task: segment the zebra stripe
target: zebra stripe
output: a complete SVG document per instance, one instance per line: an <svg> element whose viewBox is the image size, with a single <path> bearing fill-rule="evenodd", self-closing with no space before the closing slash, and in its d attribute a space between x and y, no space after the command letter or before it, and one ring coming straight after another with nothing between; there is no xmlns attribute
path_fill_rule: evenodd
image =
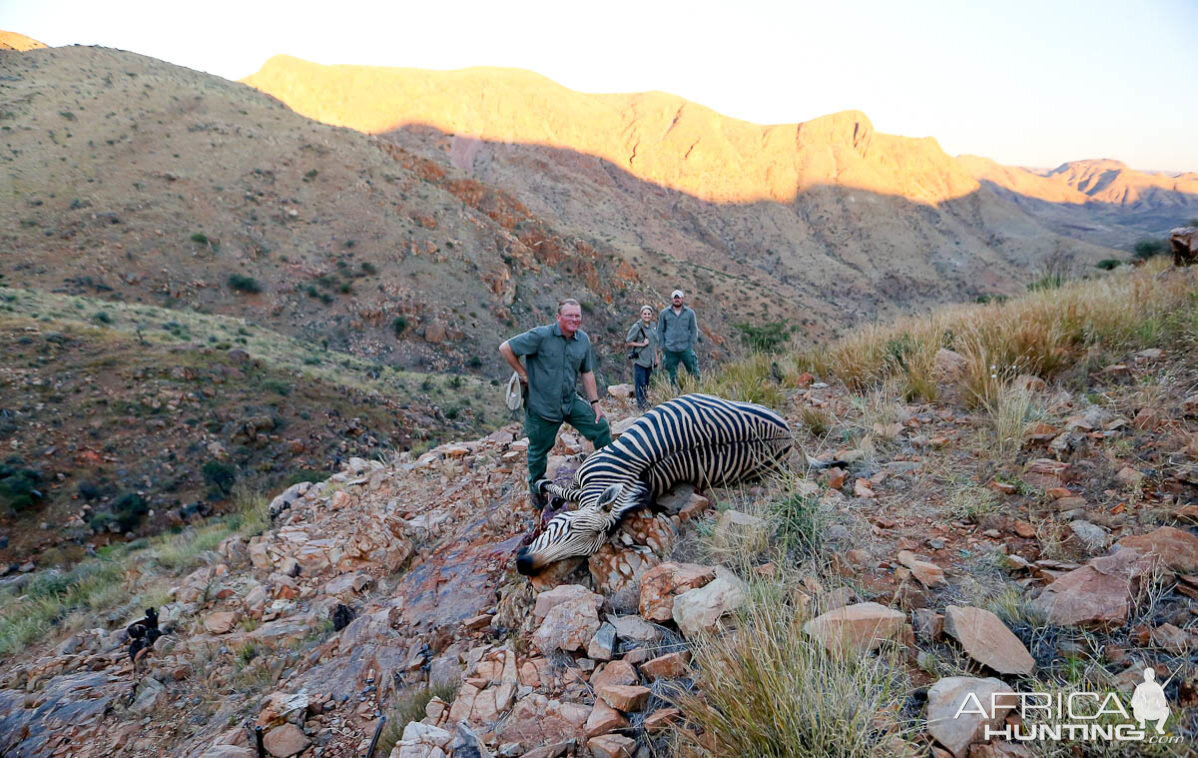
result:
<svg viewBox="0 0 1198 758"><path fill-rule="evenodd" d="M761 476L777 468L794 447L790 429L782 415L762 406L697 393L672 399L644 414L614 442L588 458L578 469L573 483L567 487L544 483L543 492L577 503L579 507L552 520L532 544L520 552L516 564L521 573L534 573L548 563L568 557L594 554L626 512L646 505L678 483L691 482L701 487L722 486Z"/></svg>

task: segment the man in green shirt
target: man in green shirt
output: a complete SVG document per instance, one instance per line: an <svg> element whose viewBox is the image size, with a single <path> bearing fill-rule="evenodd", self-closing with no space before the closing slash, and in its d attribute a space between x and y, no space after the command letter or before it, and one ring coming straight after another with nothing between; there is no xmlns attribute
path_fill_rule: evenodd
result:
<svg viewBox="0 0 1198 758"><path fill-rule="evenodd" d="M545 475L549 450L553 448L561 424L567 421L599 449L611 443L610 426L600 406L594 371L594 359L588 335L581 328L581 308L577 300L567 299L559 302L556 323L531 329L502 343L499 348L500 354L519 376L525 390L525 431L529 439L527 455L531 499L535 508L542 509L546 501L536 490L535 483ZM586 398L580 397L575 388L580 373ZM522 355L526 359L522 365L519 359Z"/></svg>
<svg viewBox="0 0 1198 758"><path fill-rule="evenodd" d="M672 383L677 386L678 363L682 363L689 374L697 380L700 378L696 354L693 349L698 339L697 319L694 311L684 304L684 293L676 288L671 295L671 306L661 311L658 321L657 333L664 356L663 363Z"/></svg>

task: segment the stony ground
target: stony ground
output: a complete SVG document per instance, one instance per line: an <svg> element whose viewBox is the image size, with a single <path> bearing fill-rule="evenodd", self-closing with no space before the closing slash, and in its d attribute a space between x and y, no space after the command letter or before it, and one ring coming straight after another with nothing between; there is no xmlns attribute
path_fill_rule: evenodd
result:
<svg viewBox="0 0 1198 758"><path fill-rule="evenodd" d="M1073 390L1025 379L1038 415L1013 451L993 444L983 412L950 399L911 406L883 393L861 396L806 376L780 377L785 410L812 457L841 463L812 478L696 493L684 487L662 500L660 512L637 514L594 558L563 562L530 582L514 573L512 556L533 520L523 489L524 445L516 426L385 465L357 459L326 482L297 484L273 499L271 526L260 534L227 538L192 572L173 578L160 621L170 630L136 666L129 661L125 627L142 612L128 606L6 658L0 677L0 749L13 756L252 756L257 726L270 756L358 756L381 731L379 755L669 755L674 727L693 728L674 701L703 679L689 665L693 642L736 622L735 610L772 583L786 582L812 617L803 630L813 643L854 657L890 651L909 684L911 730L894 736L893 753L967 756L1032 755L1022 745L977 745L938 719L965 693L1064 683L1071 667L1083 665L1114 689L1130 691L1148 665L1156 668L1177 718L1169 726L1187 751L1198 729L1198 372L1191 356L1152 350L1129 356ZM808 548L778 550L777 504L795 496L819 513L820 570L812 573ZM565 432L550 468L566 476L583 445ZM131 569L125 587L152 581L148 573Z"/></svg>

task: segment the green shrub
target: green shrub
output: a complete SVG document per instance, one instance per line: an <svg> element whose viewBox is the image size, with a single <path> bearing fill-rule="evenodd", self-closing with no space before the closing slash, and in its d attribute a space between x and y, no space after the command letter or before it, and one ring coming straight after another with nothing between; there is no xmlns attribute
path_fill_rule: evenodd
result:
<svg viewBox="0 0 1198 758"><path fill-rule="evenodd" d="M1009 298L1006 294L996 294L994 295L984 294L976 297L975 302L982 304L996 303L999 304L1005 303Z"/></svg>
<svg viewBox="0 0 1198 758"><path fill-rule="evenodd" d="M305 469L293 472L283 482L283 487L289 487L302 482L307 482L318 483L327 480L333 473Z"/></svg>
<svg viewBox="0 0 1198 758"><path fill-rule="evenodd" d="M360 267L363 273L369 275L376 275L378 271L377 267L372 263L368 261L365 261L361 263Z"/></svg>
<svg viewBox="0 0 1198 758"><path fill-rule="evenodd" d="M1124 264L1120 259L1103 259L1096 263L1096 267L1102 270L1110 271Z"/></svg>
<svg viewBox="0 0 1198 758"><path fill-rule="evenodd" d="M402 316L396 316L392 323L392 328L397 337L399 336L405 331L407 324L406 318Z"/></svg>
<svg viewBox="0 0 1198 758"><path fill-rule="evenodd" d="M199 232L195 233L190 236L191 241L195 242L199 244L205 245L209 244L209 241L205 234Z"/></svg>
<svg viewBox="0 0 1198 758"><path fill-rule="evenodd" d="M784 321L777 322L769 322L759 326L746 323L740 323L733 325L741 334L742 343L751 350L772 353L778 352L790 338L792 327Z"/></svg>
<svg viewBox="0 0 1198 758"><path fill-rule="evenodd" d="M284 381L277 379L268 379L261 382L262 388L266 390L282 396L289 396L293 386Z"/></svg>
<svg viewBox="0 0 1198 758"><path fill-rule="evenodd" d="M263 287L255 278L239 274L233 274L228 277L227 283L230 288L236 291L253 294L261 293Z"/></svg>
<svg viewBox="0 0 1198 758"><path fill-rule="evenodd" d="M0 464L0 502L4 503L11 512L16 513L29 509L39 502L43 496L38 487L42 478L40 472L32 469L18 468L12 464Z"/></svg>
<svg viewBox="0 0 1198 758"><path fill-rule="evenodd" d="M147 503L137 493L126 493L118 497L112 506L113 516L123 532L129 532L139 526L143 518L148 512L149 508Z"/></svg>
<svg viewBox="0 0 1198 758"><path fill-rule="evenodd" d="M237 476L236 467L226 462L211 460L204 464L202 468L202 475L205 482L216 490L221 495L226 496L232 492Z"/></svg>
<svg viewBox="0 0 1198 758"><path fill-rule="evenodd" d="M93 315L93 319L98 322L104 324L108 324L112 323L112 317L108 312L104 311L99 311Z"/></svg>
<svg viewBox="0 0 1198 758"><path fill-rule="evenodd" d="M1142 260L1146 260L1158 255L1163 254L1167 248L1166 240L1155 238L1142 238L1134 244L1133 250L1135 257Z"/></svg>

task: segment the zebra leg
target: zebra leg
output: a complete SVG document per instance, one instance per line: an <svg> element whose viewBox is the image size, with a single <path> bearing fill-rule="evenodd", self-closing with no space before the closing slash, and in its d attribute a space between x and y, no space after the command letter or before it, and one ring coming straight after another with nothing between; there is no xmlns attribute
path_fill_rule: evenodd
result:
<svg viewBox="0 0 1198 758"><path fill-rule="evenodd" d="M541 479L536 484L537 491L542 495L555 497L570 502L577 503L581 496L581 490L577 487L573 485L566 487L557 484L547 479Z"/></svg>

